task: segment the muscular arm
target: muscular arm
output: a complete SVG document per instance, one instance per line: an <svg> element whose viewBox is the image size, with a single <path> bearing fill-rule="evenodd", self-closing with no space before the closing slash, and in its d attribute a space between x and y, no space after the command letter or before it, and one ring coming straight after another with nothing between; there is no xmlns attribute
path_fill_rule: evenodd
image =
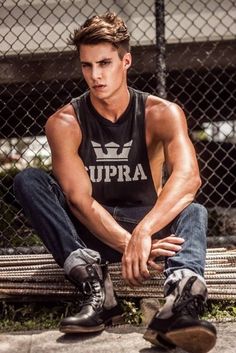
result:
<svg viewBox="0 0 236 353"><path fill-rule="evenodd" d="M137 227L143 229L151 235L158 231L168 224L187 206L193 201L195 195L201 184L198 165L194 148L189 138L186 120L185 116L181 108L175 104L170 103L158 109L151 109L149 119L147 126L148 130L152 132L151 138L153 142L158 141L162 141L163 145L166 164L168 169L169 177L160 194L156 203L151 211L141 222Z"/></svg>
<svg viewBox="0 0 236 353"><path fill-rule="evenodd" d="M148 277L148 272L147 265L150 254L152 241L151 236L171 222L182 210L192 202L197 191L201 183L200 180L198 167L194 149L188 135L186 120L183 112L177 105L169 103L160 103L152 106L148 113L146 125L147 133L147 143L149 147L157 142L162 141L164 149L165 158L170 176L160 194L156 203L150 212L141 221L134 230L130 241L123 257L123 275L130 283L135 284L143 278Z"/></svg>
<svg viewBox="0 0 236 353"><path fill-rule="evenodd" d="M92 188L91 183L83 163L78 154L78 149L80 145L82 136L80 128L74 116L74 111L72 105L67 105L49 118L46 125L46 134L51 149L53 172L62 188L70 208L74 215L96 236L102 241L111 247L122 253L129 240L131 235L117 223L114 219L92 196Z"/></svg>

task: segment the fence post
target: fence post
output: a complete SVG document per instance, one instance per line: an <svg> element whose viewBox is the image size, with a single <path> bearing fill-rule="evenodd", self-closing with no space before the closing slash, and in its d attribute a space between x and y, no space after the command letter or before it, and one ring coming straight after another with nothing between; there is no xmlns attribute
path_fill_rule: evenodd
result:
<svg viewBox="0 0 236 353"><path fill-rule="evenodd" d="M166 47L165 46L165 11L164 0L155 0L155 8L156 30L156 77L157 81L156 92L157 95L162 98L166 98L166 72L165 51Z"/></svg>

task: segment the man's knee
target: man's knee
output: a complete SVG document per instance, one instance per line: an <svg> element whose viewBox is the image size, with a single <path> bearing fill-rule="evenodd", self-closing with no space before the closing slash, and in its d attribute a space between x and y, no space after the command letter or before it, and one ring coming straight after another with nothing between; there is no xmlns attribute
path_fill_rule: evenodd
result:
<svg viewBox="0 0 236 353"><path fill-rule="evenodd" d="M22 192L28 192L33 189L31 188L38 182L42 181L42 179L45 173L42 170L34 168L27 168L16 175L13 182L13 187L15 195L17 195Z"/></svg>
<svg viewBox="0 0 236 353"><path fill-rule="evenodd" d="M203 220L207 220L208 218L208 212L206 208L202 205L198 203L191 203L183 212L187 214L189 216L193 216Z"/></svg>
<svg viewBox="0 0 236 353"><path fill-rule="evenodd" d="M208 214L207 210L203 205L196 203L192 203L187 207L183 210L179 218L179 220L183 225L183 223L190 226L193 234L197 234L198 238L201 235L205 240L206 238L207 231L208 225ZM203 242L203 238L202 239Z"/></svg>

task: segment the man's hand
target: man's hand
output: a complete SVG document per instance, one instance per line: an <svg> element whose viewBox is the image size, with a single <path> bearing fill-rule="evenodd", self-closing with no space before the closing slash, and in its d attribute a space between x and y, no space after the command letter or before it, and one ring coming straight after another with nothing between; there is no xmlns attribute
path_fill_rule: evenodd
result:
<svg viewBox="0 0 236 353"><path fill-rule="evenodd" d="M137 285L141 285L142 282L150 276L147 266L147 263L150 255L152 244L152 239L150 235L143 232L134 231L130 240L124 252L122 259L122 276L130 286Z"/></svg>
<svg viewBox="0 0 236 353"><path fill-rule="evenodd" d="M148 260L148 265L149 265L156 270L162 272L163 268L160 264L156 264L155 259L159 256L164 256L169 257L174 256L177 252L181 250L181 245L184 241L184 239L180 237L177 237L173 234L169 236L162 239L154 239L152 242L152 246L150 256Z"/></svg>
<svg viewBox="0 0 236 353"><path fill-rule="evenodd" d="M149 234L134 232L124 253L122 259L122 276L130 286L136 285L141 285L144 280L149 278L150 274L148 269L148 265L149 265L158 271L162 271L163 267L160 265L155 263L155 258L159 256L174 256L177 252L181 250L181 245L185 239L171 235L162 239L156 239L152 240L151 236Z"/></svg>

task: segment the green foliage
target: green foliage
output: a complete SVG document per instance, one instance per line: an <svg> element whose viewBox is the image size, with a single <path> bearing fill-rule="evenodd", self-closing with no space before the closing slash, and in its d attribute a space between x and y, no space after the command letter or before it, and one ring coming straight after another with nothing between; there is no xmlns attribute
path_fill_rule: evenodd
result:
<svg viewBox="0 0 236 353"><path fill-rule="evenodd" d="M135 325L140 325L142 322L142 313L139 307L137 307L137 303L136 303L133 301L129 301L124 299L121 304L123 308L124 312L124 319L125 323Z"/></svg>
<svg viewBox="0 0 236 353"><path fill-rule="evenodd" d="M19 331L54 329L58 329L59 323L63 317L73 315L79 311L79 301L69 302L58 302L55 301L51 302L17 303L0 302L0 332ZM208 301L208 308L203 318L204 319L212 321L236 321L236 302L224 301L221 302L217 301ZM142 322L142 314L139 305L139 300L133 298L128 300L122 299L121 304L124 310L124 319L125 323L133 325L140 325Z"/></svg>
<svg viewBox="0 0 236 353"><path fill-rule="evenodd" d="M78 309L78 302L71 303L67 303L57 302L59 303L51 302L43 303L41 302L25 304L19 303L12 303L0 302L0 332L15 331L39 330L46 329L54 329L58 328L59 323L62 318L75 313Z"/></svg>
<svg viewBox="0 0 236 353"><path fill-rule="evenodd" d="M236 319L236 302L234 301L226 301L222 300L224 301L209 301L208 304L206 313L205 313L203 318L207 320L218 321L235 321Z"/></svg>
<svg viewBox="0 0 236 353"><path fill-rule="evenodd" d="M51 302L43 303L45 302L21 303L9 303L4 301L0 303L0 332L36 330L53 329L57 329L62 318L71 315L75 315L79 310L80 305L79 301L69 302ZM124 309L124 321L129 324L138 325L142 323L142 314L136 303L132 299L132 301L123 300L121 303Z"/></svg>

